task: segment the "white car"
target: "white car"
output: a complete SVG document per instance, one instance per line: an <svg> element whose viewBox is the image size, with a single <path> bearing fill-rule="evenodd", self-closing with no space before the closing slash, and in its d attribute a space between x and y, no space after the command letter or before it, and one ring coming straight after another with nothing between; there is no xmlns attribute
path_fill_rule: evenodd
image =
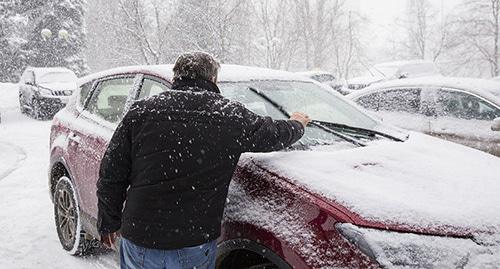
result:
<svg viewBox="0 0 500 269"><path fill-rule="evenodd" d="M411 61L397 61L378 64L371 67L365 75L360 77L356 77L348 80L348 90L352 92L353 91L359 90L378 82L396 79L411 78L429 76L438 76L440 73L434 63L430 61L420 60L413 60Z"/></svg>
<svg viewBox="0 0 500 269"><path fill-rule="evenodd" d="M351 94L347 96L365 108L372 111L386 122L400 127L418 131L462 144L500 156L500 83L487 80L464 78L438 77L426 77L385 82L376 84Z"/></svg>
<svg viewBox="0 0 500 269"><path fill-rule="evenodd" d="M28 67L22 74L19 84L19 98L20 108L22 113L28 113L38 119L52 118L56 113L66 105L68 99L76 88L76 84L77 78L74 72L68 69L59 67L53 68L40 68Z"/></svg>

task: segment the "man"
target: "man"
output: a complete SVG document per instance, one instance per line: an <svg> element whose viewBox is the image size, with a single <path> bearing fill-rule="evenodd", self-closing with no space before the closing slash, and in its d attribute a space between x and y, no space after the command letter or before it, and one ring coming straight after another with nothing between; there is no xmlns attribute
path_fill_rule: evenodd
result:
<svg viewBox="0 0 500 269"><path fill-rule="evenodd" d="M300 139L310 119L302 113L294 113L288 121L259 116L246 109L243 105L223 98L216 85L219 63L208 54L200 52L182 54L175 63L174 72L173 90L135 103L125 116L115 132L101 163L97 194L98 198L98 226L102 242L109 247L113 247L120 230L122 236L120 251L122 268L215 268L216 239L219 235L222 216L230 181L242 152L267 152L284 149Z"/></svg>

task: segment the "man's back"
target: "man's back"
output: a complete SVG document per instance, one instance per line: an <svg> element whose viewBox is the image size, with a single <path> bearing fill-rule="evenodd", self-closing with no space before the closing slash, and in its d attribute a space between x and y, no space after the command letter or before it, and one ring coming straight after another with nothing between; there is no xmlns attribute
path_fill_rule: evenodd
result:
<svg viewBox="0 0 500 269"><path fill-rule="evenodd" d="M127 201L123 217L123 224L122 233L130 240L146 247L166 249L199 244L206 241L216 239L219 235L220 223L230 180L242 151L241 139L243 130L248 126L248 119L243 118L248 112L240 104L231 102L218 94L200 89L180 89L164 93L158 96L139 102L130 113L129 118L137 120L132 129L132 167L130 175L130 188L127 195ZM163 237L153 238L159 235Z"/></svg>

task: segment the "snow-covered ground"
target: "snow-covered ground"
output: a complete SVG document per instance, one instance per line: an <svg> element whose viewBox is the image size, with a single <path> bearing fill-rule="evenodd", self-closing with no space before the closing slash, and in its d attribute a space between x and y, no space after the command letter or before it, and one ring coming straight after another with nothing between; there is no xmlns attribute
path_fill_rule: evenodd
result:
<svg viewBox="0 0 500 269"><path fill-rule="evenodd" d="M47 179L48 155L48 146L50 127L50 121L38 121L21 114L19 108L17 96L17 84L0 84L0 112L3 118L0 127L0 268L118 268L117 257L114 253L83 258L70 256L60 246L55 228L53 216L53 206L49 197Z"/></svg>

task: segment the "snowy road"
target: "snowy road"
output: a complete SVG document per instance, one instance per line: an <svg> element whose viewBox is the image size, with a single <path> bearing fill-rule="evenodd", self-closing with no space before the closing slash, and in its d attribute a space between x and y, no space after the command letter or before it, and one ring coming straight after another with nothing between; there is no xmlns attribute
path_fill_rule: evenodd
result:
<svg viewBox="0 0 500 269"><path fill-rule="evenodd" d="M70 256L60 246L56 232L53 217L53 206L49 198L47 180L48 154L48 146L50 127L50 122L37 121L20 114L17 99L17 89L14 85L0 84L0 110L2 114L2 121L0 125L0 268L117 268L116 255L112 253L104 255L83 258Z"/></svg>

